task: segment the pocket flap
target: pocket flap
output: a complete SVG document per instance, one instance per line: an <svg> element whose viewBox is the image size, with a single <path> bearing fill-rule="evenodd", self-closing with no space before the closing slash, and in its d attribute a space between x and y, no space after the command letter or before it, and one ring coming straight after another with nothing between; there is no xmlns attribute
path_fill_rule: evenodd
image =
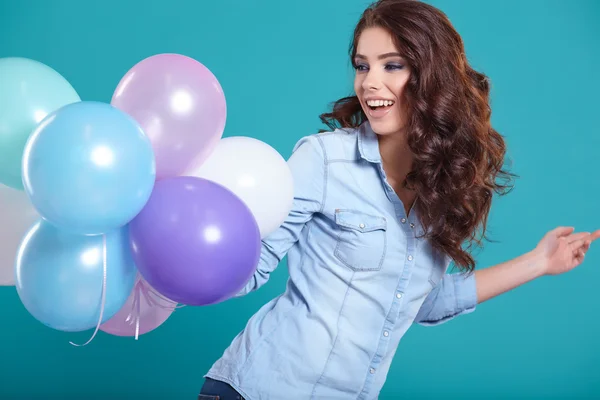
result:
<svg viewBox="0 0 600 400"><path fill-rule="evenodd" d="M376 216L352 210L335 209L335 221L338 225L363 232L368 232L376 230L386 230L387 224L386 217Z"/></svg>

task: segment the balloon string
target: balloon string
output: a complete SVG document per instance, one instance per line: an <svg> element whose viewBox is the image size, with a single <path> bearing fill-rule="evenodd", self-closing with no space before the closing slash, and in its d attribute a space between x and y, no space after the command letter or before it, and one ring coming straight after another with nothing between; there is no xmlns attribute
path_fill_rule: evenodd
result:
<svg viewBox="0 0 600 400"><path fill-rule="evenodd" d="M154 290L138 276L138 277L134 286L134 297L132 302L131 309L125 321L131 325L135 323L135 340L138 340L139 336L141 313L141 306L142 296L150 308L151 307L156 307L173 310L180 308L177 304L173 305L174 303ZM159 304L160 301L170 303L169 305ZM152 296L156 298L155 300Z"/></svg>
<svg viewBox="0 0 600 400"><path fill-rule="evenodd" d="M138 301L136 305L136 325L135 336L135 340L138 340L139 336L140 320L140 316L141 312L140 307L140 301Z"/></svg>
<svg viewBox="0 0 600 400"><path fill-rule="evenodd" d="M138 286L137 283L134 287L134 298L132 302L132 305L131 310L128 314L125 321L131 324L133 323L133 318L135 317L134 313L136 304L139 300L139 293Z"/></svg>
<svg viewBox="0 0 600 400"><path fill-rule="evenodd" d="M130 325L135 322L136 326L135 331L136 331L135 340L137 340L139 336L140 314L140 306L139 308L140 300L140 290L142 283L138 277L136 284L134 286L134 298L132 304L131 310L127 316L126 320Z"/></svg>
<svg viewBox="0 0 600 400"><path fill-rule="evenodd" d="M79 347L85 346L89 344L94 338L99 330L100 326L102 322L105 305L106 297L106 292L107 270L107 254L106 235L102 235L103 245L103 277L102 284L101 305L99 318L94 332L90 339L85 343L81 345L73 342L69 342L71 345Z"/></svg>

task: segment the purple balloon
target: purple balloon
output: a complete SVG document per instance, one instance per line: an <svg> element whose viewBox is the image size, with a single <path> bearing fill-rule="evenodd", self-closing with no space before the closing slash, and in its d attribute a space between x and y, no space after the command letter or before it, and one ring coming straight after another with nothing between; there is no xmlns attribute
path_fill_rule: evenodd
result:
<svg viewBox="0 0 600 400"><path fill-rule="evenodd" d="M142 335L156 329L166 321L177 307L177 303L171 301L158 293L138 274L138 278L130 295L123 307L110 319L100 326L100 330L115 336L129 336L134 337Z"/></svg>
<svg viewBox="0 0 600 400"><path fill-rule="evenodd" d="M147 205L130 224L130 237L134 260L141 275L157 291L173 301L188 305L205 305L218 303L234 296L252 276L259 261L261 245L259 227L249 208L233 192L218 184L202 178L182 176L157 181Z"/></svg>
<svg viewBox="0 0 600 400"><path fill-rule="evenodd" d="M147 58L134 65L119 82L111 100L111 104L133 117L141 126L152 144L156 159L156 180L183 175L189 166L201 163L207 158L217 145L223 134L226 121L226 100L220 83L210 70L199 62L189 57L177 54L159 54Z"/></svg>

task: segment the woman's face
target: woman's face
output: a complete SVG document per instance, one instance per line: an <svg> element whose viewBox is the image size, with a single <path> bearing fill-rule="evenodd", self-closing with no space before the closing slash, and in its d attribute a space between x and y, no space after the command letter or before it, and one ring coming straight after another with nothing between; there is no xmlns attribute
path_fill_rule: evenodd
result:
<svg viewBox="0 0 600 400"><path fill-rule="evenodd" d="M393 42L392 37L385 29L378 27L364 29L358 40L356 55L353 61L356 70L354 88L357 96L374 132L380 135L389 135L401 132L406 124L406 110L403 101L403 92L410 75L408 67Z"/></svg>

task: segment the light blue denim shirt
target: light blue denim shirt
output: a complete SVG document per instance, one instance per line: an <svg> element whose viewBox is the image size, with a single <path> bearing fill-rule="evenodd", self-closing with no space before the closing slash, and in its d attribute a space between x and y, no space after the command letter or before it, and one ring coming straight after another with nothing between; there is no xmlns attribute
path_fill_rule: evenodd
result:
<svg viewBox="0 0 600 400"><path fill-rule="evenodd" d="M407 216L402 203L387 181L381 162L377 137L366 122L357 129L337 130L305 137L298 142L288 162L295 181L295 198L291 212L281 227L263 240L261 258L256 272L239 296L257 289L269 279L269 275L287 253L289 276L285 292L262 307L250 320L205 376L227 382L248 400L314 399L376 399L383 386L391 363L401 339L412 323L435 326L462 314L474 311L477 301L474 275L446 273L451 258L434 250L426 239L414 238L421 230L415 207Z"/></svg>

